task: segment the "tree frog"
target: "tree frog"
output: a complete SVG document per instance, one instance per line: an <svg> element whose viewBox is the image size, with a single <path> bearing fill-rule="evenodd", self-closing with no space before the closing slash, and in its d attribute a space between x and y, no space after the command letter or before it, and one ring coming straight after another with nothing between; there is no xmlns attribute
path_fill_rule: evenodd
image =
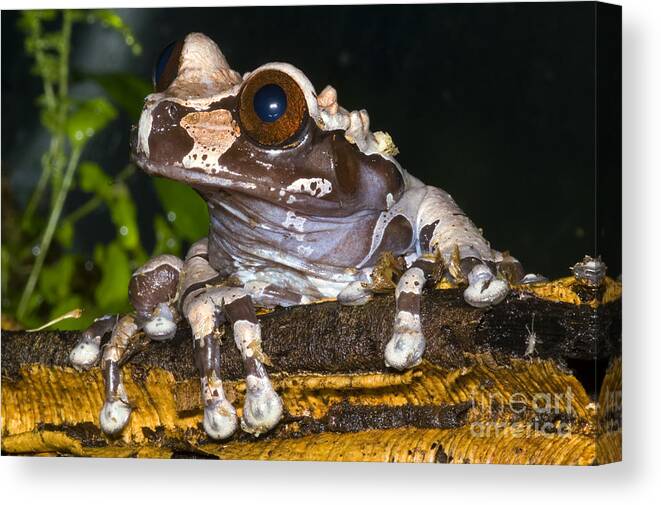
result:
<svg viewBox="0 0 661 505"><path fill-rule="evenodd" d="M385 252L404 259L406 267L396 283L394 329L384 352L385 365L399 371L419 365L426 347L419 307L423 288L443 266L445 280L464 286L465 302L481 308L499 303L524 275L521 264L507 253L496 252L446 191L427 185L403 169L395 158L397 151L388 133L372 132L366 110L348 111L338 104L336 90L328 85L318 94L304 72L287 63L267 63L242 76L231 68L218 46L202 33L192 33L165 48L154 68L154 92L148 96L131 141L132 158L145 172L189 184L207 201L210 219L208 236L194 243L183 260L167 254L151 259L134 273L128 288L134 314L100 317L83 335L69 357L75 368L88 369L100 359L107 395L100 414L101 430L117 435L127 424L131 410L119 366L126 349L142 332L154 340L172 339L181 318L191 326L204 406L203 427L211 439L226 439L239 428L258 436L273 428L283 416L283 403L273 387L266 369L268 359L261 350L261 330L255 308L300 305L331 299L347 305L368 303L372 295L374 267ZM219 338L221 326L228 323L245 365L246 391L241 420L222 389ZM105 332L112 335L101 353L100 342Z"/></svg>

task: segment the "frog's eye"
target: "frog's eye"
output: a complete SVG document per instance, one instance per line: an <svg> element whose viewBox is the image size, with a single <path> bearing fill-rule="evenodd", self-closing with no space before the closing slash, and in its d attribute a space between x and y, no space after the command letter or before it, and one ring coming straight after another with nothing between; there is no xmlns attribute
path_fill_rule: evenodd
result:
<svg viewBox="0 0 661 505"><path fill-rule="evenodd" d="M176 77L178 72L181 53L183 46L183 39L172 43L165 47L159 56L155 63L152 76L153 84L155 91L161 92L169 87Z"/></svg>
<svg viewBox="0 0 661 505"><path fill-rule="evenodd" d="M273 146L285 144L300 132L307 114L307 106L303 92L294 79L284 72L273 69L266 69L250 77L241 91L239 112L243 130L252 138L259 143L268 146Z"/></svg>

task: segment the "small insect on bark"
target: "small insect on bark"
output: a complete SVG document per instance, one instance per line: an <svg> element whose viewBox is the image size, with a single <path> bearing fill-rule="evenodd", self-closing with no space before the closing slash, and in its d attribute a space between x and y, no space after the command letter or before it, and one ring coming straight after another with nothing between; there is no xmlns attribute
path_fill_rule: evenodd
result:
<svg viewBox="0 0 661 505"><path fill-rule="evenodd" d="M541 343L542 341L538 336L534 329L534 323L535 315L533 312L532 318L531 325L530 329L527 324L525 327L527 332L526 345L526 350L523 357L529 357L536 353L536 347L537 343Z"/></svg>

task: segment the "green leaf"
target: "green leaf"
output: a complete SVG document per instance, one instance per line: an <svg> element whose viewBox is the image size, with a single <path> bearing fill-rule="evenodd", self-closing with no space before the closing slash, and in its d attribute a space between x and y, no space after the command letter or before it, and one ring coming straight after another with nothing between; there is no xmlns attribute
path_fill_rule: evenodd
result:
<svg viewBox="0 0 661 505"><path fill-rule="evenodd" d="M112 191L112 187L113 181L104 171L101 166L96 163L89 161L83 161L79 167L79 184L81 189L86 192L95 194L104 199L104 200L110 198Z"/></svg>
<svg viewBox="0 0 661 505"><path fill-rule="evenodd" d="M113 73L109 74L84 74L85 77L98 83L110 97L112 101L125 110L133 122L138 122L141 113L145 97L152 92L152 86L150 82L131 74L123 73Z"/></svg>
<svg viewBox="0 0 661 505"><path fill-rule="evenodd" d="M74 227L72 223L68 221L61 221L56 231L56 238L61 246L66 249L68 249L72 246L73 242L74 232Z"/></svg>
<svg viewBox="0 0 661 505"><path fill-rule="evenodd" d="M108 9L100 9L88 11L88 22L99 22L104 26L112 29L121 34L124 38L124 42L131 48L132 52L136 55L140 54L142 50L141 46L137 41L131 29L122 19L122 18L113 11Z"/></svg>
<svg viewBox="0 0 661 505"><path fill-rule="evenodd" d="M61 257L58 261L43 268L39 280L39 291L45 300L49 303L55 303L60 301L68 296L71 290L72 279L75 271L75 263L73 255L67 255Z"/></svg>
<svg viewBox="0 0 661 505"><path fill-rule="evenodd" d="M197 241L208 234L209 219L207 206L202 199L193 189L186 185L178 182L160 178L153 179L158 196L167 218L175 232L182 238L191 243Z"/></svg>
<svg viewBox="0 0 661 505"><path fill-rule="evenodd" d="M133 251L140 247L140 240L135 207L128 189L123 183L115 183L110 209L112 219L118 232L120 242L124 248Z"/></svg>
<svg viewBox="0 0 661 505"><path fill-rule="evenodd" d="M109 122L117 116L117 111L106 98L97 97L81 102L73 113L69 116L66 127L67 132L71 145L80 147L86 143L89 139L101 130L106 127Z"/></svg>
<svg viewBox="0 0 661 505"><path fill-rule="evenodd" d="M21 17L18 23L19 28L25 31L29 31L37 29L42 22L46 22L54 20L56 15L56 10L26 10L21 12Z"/></svg>
<svg viewBox="0 0 661 505"><path fill-rule="evenodd" d="M126 252L117 242L113 241L105 247L102 245L97 245L94 252L95 262L102 272L101 279L95 290L95 299L100 311L106 313L122 312L128 310L128 286L131 275L129 259Z"/></svg>

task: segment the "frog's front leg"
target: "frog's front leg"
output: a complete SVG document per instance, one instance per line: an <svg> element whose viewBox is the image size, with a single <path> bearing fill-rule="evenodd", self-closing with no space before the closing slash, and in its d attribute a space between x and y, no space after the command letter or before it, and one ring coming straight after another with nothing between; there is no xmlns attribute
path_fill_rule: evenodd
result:
<svg viewBox="0 0 661 505"><path fill-rule="evenodd" d="M80 356L79 348L91 345L88 341L90 336L94 334L94 344L98 347L102 332L106 331L110 322L116 321L112 329L112 335L104 350L101 366L105 387L105 401L100 413L100 424L103 431L111 435L119 433L127 424L131 410L129 399L124 386L120 367L128 351L136 342L142 330L151 340L162 340L172 338L176 330L177 313L175 307L178 282L183 263L180 259L170 255L162 255L150 260L133 274L129 287L129 298L135 310L135 314L128 314L118 319L112 318L100 318L85 332L71 355L72 362L80 367L82 361L76 361ZM87 356L84 364L96 362Z"/></svg>

